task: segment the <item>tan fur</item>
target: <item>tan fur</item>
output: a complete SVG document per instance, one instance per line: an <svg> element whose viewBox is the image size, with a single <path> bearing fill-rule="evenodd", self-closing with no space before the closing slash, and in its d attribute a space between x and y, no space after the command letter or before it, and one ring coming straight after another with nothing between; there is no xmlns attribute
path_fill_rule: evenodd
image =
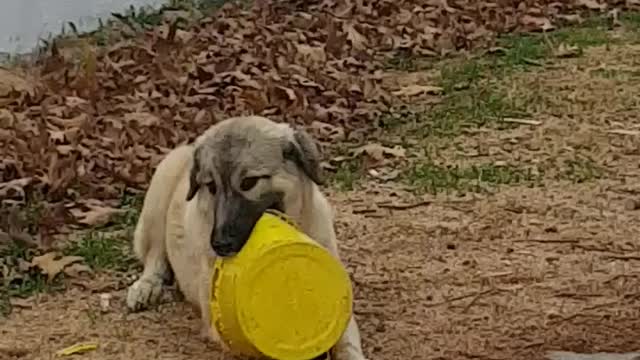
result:
<svg viewBox="0 0 640 360"><path fill-rule="evenodd" d="M134 252L144 264L144 270L140 278L128 289L127 304L132 311L141 310L157 302L162 288L162 280L166 275L171 264L178 285L186 300L200 310L203 328L209 337L219 342L218 336L210 323L208 291L210 287L211 262L216 256L211 246L210 239L216 213L214 205L215 196L208 191L206 187L200 186L191 202L186 200L190 187L190 169L194 168L194 149L199 147L199 171L194 170L193 178L204 184L221 174L229 178L229 183L236 187L240 180L238 173L269 172L270 179L262 181L251 190L244 193L245 198L258 198L260 192L276 190L282 192L285 212L295 220L306 234L326 248L339 260L331 206L316 184L307 175L319 179L319 162L315 157L315 147L310 146L304 133L296 132L287 125L274 123L267 119L255 116L229 119L213 126L198 138L193 145L179 147L170 152L159 164L152 178L134 236ZM347 329L333 351L333 360L364 360L358 328L353 316ZM301 156L305 157L303 166L295 166L281 156L281 147L289 142L297 143ZM221 169L227 159L233 159L233 167L240 170ZM224 152L220 159L215 158L220 152ZM220 167L210 170L216 163ZM250 141L244 143L243 137Z"/></svg>

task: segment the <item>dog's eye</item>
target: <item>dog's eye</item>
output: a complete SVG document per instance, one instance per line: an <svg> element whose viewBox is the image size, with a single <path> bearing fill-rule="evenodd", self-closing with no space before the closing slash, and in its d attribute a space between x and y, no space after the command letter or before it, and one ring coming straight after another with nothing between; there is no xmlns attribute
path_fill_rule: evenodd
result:
<svg viewBox="0 0 640 360"><path fill-rule="evenodd" d="M216 186L214 181L212 181L207 184L207 187L212 195L215 195L216 193Z"/></svg>
<svg viewBox="0 0 640 360"><path fill-rule="evenodd" d="M240 186L242 191L248 191L252 189L257 183L258 181L261 177L247 177L242 180L242 181Z"/></svg>
<svg viewBox="0 0 640 360"><path fill-rule="evenodd" d="M271 177L268 175L263 175L261 176L253 176L244 178L241 183L240 187L242 191L248 191L252 189L257 183L260 179L267 179Z"/></svg>

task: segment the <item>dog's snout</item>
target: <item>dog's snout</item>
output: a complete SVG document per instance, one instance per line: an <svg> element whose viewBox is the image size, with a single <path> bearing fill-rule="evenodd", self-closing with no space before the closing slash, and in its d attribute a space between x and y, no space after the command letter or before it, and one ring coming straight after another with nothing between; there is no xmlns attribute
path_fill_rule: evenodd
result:
<svg viewBox="0 0 640 360"><path fill-rule="evenodd" d="M248 240L258 219L262 216L263 212L279 199L275 194L266 195L258 201L252 201L244 197L238 193L231 192L229 193L221 193L216 198L216 215L214 227L211 240L211 245L216 254L223 257L235 255L240 252Z"/></svg>
<svg viewBox="0 0 640 360"><path fill-rule="evenodd" d="M227 257L232 256L236 254L236 252L233 248L233 245L230 243L215 243L211 246L216 254L221 257Z"/></svg>
<svg viewBox="0 0 640 360"><path fill-rule="evenodd" d="M212 248L217 255L222 257L231 256L238 252L239 249L236 249L237 245L240 241L237 231L229 228L229 226L224 226L215 229L211 243Z"/></svg>

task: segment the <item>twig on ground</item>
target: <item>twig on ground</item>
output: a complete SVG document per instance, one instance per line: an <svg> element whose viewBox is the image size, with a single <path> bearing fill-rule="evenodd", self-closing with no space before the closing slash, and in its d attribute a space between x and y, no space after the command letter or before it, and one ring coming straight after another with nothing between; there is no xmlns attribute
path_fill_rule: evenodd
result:
<svg viewBox="0 0 640 360"><path fill-rule="evenodd" d="M535 239L517 239L513 241L516 242L525 242L544 243L555 244L564 243L568 243L575 244L573 243L578 243L583 240L581 239L539 239L533 238Z"/></svg>
<svg viewBox="0 0 640 360"><path fill-rule="evenodd" d="M373 208L356 208L358 209L353 209L352 212L354 214L366 214L373 213L377 212L377 209Z"/></svg>
<svg viewBox="0 0 640 360"><path fill-rule="evenodd" d="M478 299L485 295L491 294L492 293L496 291L496 289L489 289L489 290L477 293L472 299L465 307L465 308L460 312L464 314L465 313L476 303Z"/></svg>
<svg viewBox="0 0 640 360"><path fill-rule="evenodd" d="M509 123L514 123L528 125L538 126L542 124L542 121L526 119L514 118L503 118L503 121Z"/></svg>
<svg viewBox="0 0 640 360"><path fill-rule="evenodd" d="M586 312L598 309L600 308L607 307L617 304L624 299L619 299L621 300L612 301L583 308L579 311L567 316L563 317L559 319L550 321L549 324L554 326L560 323L572 320L573 319L585 315Z"/></svg>
<svg viewBox="0 0 640 360"><path fill-rule="evenodd" d="M619 135L630 135L635 136L640 135L640 130L632 130L618 129L614 129L612 130L608 130L607 133Z"/></svg>
<svg viewBox="0 0 640 360"><path fill-rule="evenodd" d="M531 65L538 66L542 66L545 65L541 62L533 59L526 58L523 58L523 61L528 64Z"/></svg>
<svg viewBox="0 0 640 360"><path fill-rule="evenodd" d="M425 200L410 204L404 204L382 203L378 203L377 206L381 208L385 208L395 210L406 210L411 209L422 206L428 206L432 204L432 201Z"/></svg>
<svg viewBox="0 0 640 360"><path fill-rule="evenodd" d="M606 259L625 260L625 261L628 260L640 261L640 255L608 255L604 256Z"/></svg>

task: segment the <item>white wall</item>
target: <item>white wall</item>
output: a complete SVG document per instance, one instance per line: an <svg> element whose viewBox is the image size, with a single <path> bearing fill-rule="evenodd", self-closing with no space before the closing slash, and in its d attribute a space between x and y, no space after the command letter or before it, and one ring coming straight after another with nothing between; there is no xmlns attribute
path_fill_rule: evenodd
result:
<svg viewBox="0 0 640 360"><path fill-rule="evenodd" d="M50 34L56 35L60 33L63 24L69 21L73 22L80 32L97 29L98 25L98 18L107 19L112 12L124 12L131 4L137 9L141 6L150 5L157 8L167 0L0 0L0 53L17 54L30 52L38 43L40 38L48 38ZM65 24L65 28L68 32L70 28Z"/></svg>

